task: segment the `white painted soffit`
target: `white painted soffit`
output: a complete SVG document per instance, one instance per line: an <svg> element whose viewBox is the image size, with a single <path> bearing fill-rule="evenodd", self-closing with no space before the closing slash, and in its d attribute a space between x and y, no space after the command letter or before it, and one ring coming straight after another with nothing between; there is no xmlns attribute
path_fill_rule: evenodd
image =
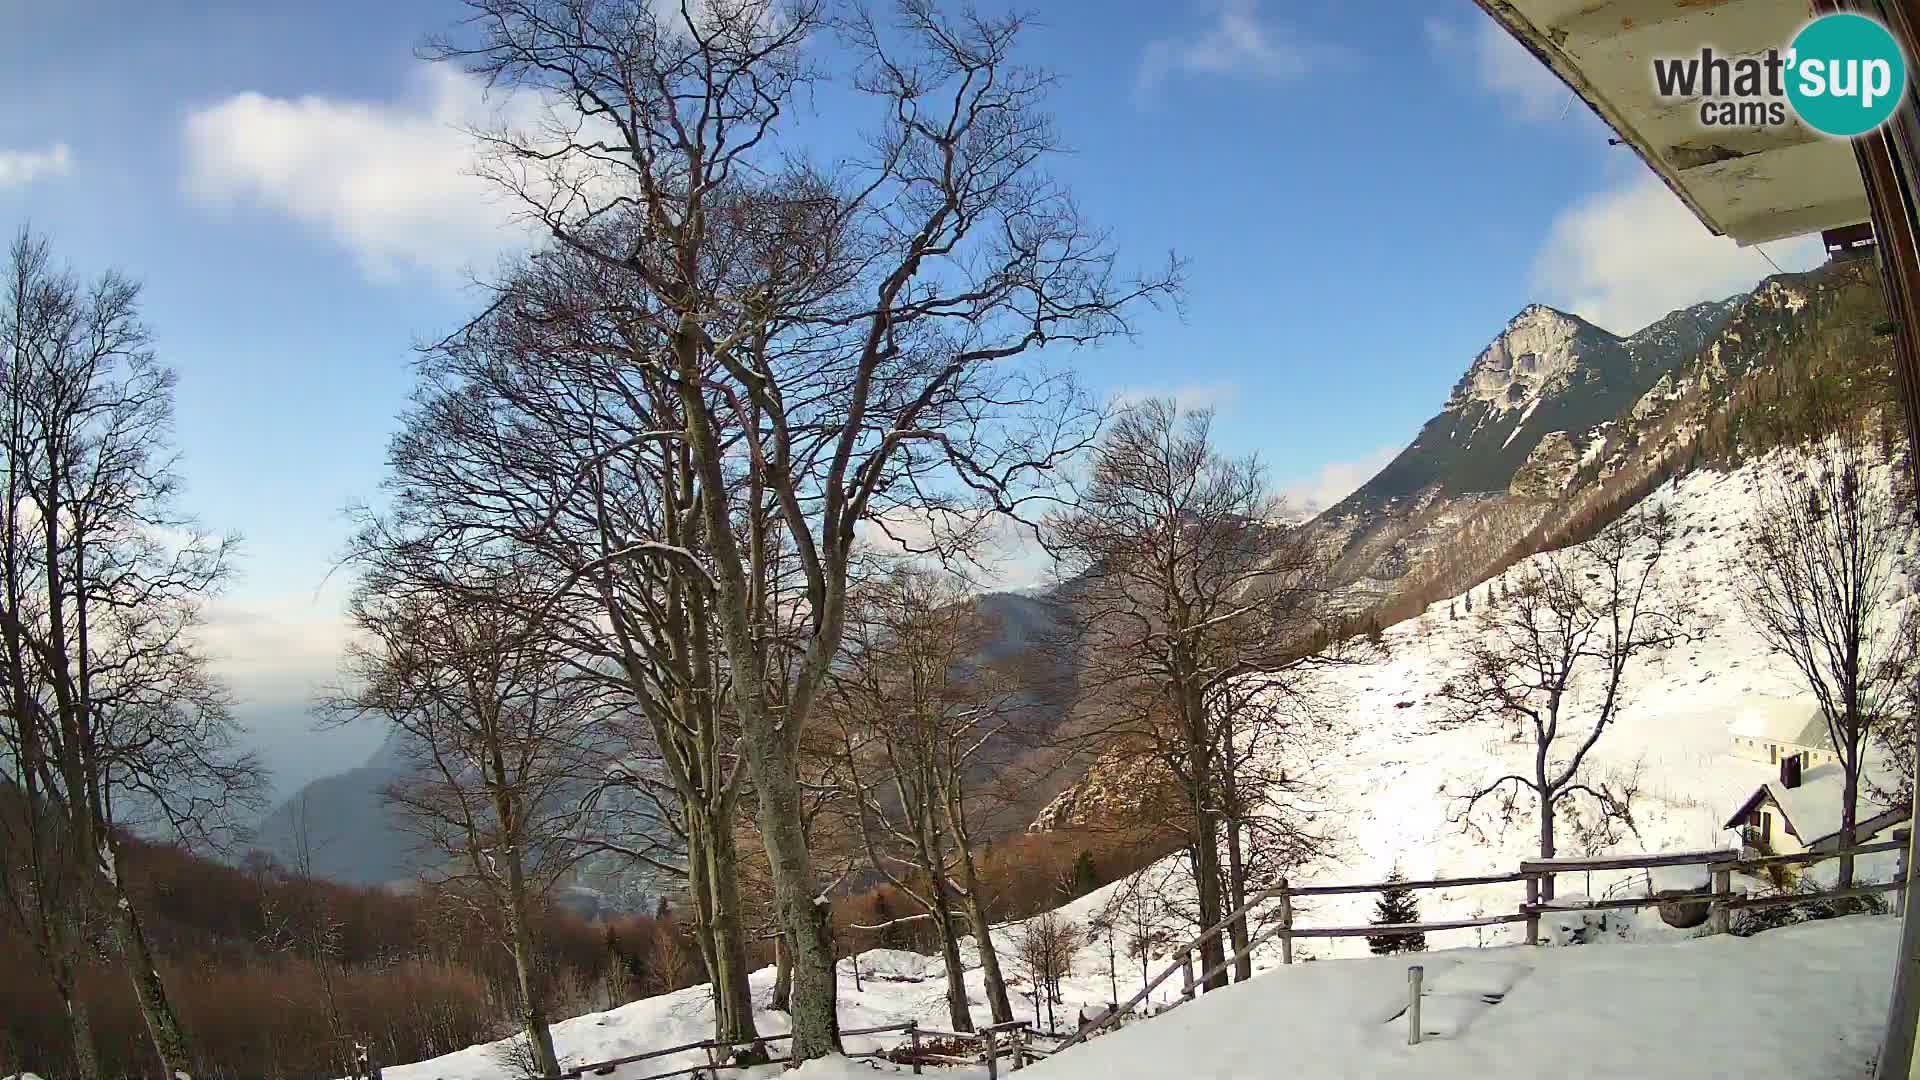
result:
<svg viewBox="0 0 1920 1080"><path fill-rule="evenodd" d="M1697 55L1704 44L1727 56L1750 55L1785 46L1812 15L1806 0L1479 0L1478 4L1543 61L1628 142L1710 230L1747 245L1868 220L1868 201L1850 143L1820 135L1794 120L1778 128L1705 128L1699 122L1699 100L1664 100L1655 94L1652 59Z"/></svg>

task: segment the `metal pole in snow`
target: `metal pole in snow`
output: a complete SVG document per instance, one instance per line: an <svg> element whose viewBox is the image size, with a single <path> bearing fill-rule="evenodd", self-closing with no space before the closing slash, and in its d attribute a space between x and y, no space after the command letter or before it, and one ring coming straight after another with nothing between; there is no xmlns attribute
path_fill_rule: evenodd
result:
<svg viewBox="0 0 1920 1080"><path fill-rule="evenodd" d="M1409 999L1408 1011L1409 1023L1407 1045L1418 1045L1421 1041L1421 1000L1423 976L1423 965L1411 965L1408 969Z"/></svg>

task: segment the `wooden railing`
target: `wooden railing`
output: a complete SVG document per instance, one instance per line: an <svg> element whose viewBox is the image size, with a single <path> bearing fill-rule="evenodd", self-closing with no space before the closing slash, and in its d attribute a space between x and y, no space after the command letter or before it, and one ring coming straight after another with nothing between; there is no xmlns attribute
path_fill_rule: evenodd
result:
<svg viewBox="0 0 1920 1080"><path fill-rule="evenodd" d="M1034 1045L1035 1032L1028 1021L1016 1020L984 1027L974 1032L958 1032L922 1027L915 1022L842 1030L841 1037L899 1033L907 1037L906 1047L845 1054L848 1058L879 1058L903 1054L914 1075L922 1074L924 1064L975 1064L984 1059L990 1080L997 1079L1003 1055L1010 1063L1012 1072L1056 1051ZM587 1075L605 1076L626 1065L703 1050L708 1061L634 1078L630 1080L666 1080L673 1077L717 1076L721 1070L747 1067L731 1061L734 1048L790 1041L790 1032L734 1042L703 1040L622 1057L570 1066L559 1072L560 1080L583 1080ZM979 1056L949 1057L922 1052L925 1038L977 1043ZM775 1056L768 1059L769 1064L783 1063L789 1059Z"/></svg>
<svg viewBox="0 0 1920 1080"><path fill-rule="evenodd" d="M1278 938L1283 964L1292 964L1295 938L1393 937L1525 922L1524 943L1539 944L1541 915L1643 908L1677 904L1707 903L1709 933L1728 933L1732 911L1903 891L1908 877L1906 830L1900 830L1893 840L1836 851L1741 859L1737 850L1709 850L1621 856L1523 860L1517 872L1452 878L1292 887L1284 877L1187 944L1172 963L1148 980L1134 996L1083 1026L1053 1051L1065 1050L1120 1022L1177 972L1182 973L1181 1001L1190 1000L1237 960L1230 947L1226 958L1195 975L1194 957L1205 945L1270 901L1277 904L1273 923L1249 941L1241 957ZM1418 923L1301 928L1293 923L1293 900L1306 897L1510 884L1525 883L1527 896L1516 912ZM1888 883L1773 897L1750 897L1732 892L1731 874L1759 872L1769 866L1821 862L1846 854L1854 857L1886 851L1901 851L1894 879ZM1711 876L1710 891L1560 902L1545 899L1543 885L1563 873L1704 865ZM1893 910L1902 909L1897 897Z"/></svg>

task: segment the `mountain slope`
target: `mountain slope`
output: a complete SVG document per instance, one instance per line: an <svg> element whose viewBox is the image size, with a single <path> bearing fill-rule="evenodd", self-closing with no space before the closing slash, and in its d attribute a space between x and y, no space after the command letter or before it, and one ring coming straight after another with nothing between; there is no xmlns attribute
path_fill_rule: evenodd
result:
<svg viewBox="0 0 1920 1080"><path fill-rule="evenodd" d="M265 818L256 829L255 846L288 860L304 848L311 861L311 872L318 877L347 883L373 885L414 878L421 861L415 844L383 799L385 789L406 775L404 747L391 735L362 766L309 782Z"/></svg>
<svg viewBox="0 0 1920 1080"><path fill-rule="evenodd" d="M1726 319L1736 301L1702 303L1672 313L1634 335L1623 339L1572 315L1536 303L1522 310L1470 365L1439 413L1428 421L1412 444L1357 491L1327 512L1335 516L1385 510L1406 499L1425 494L1451 496L1504 491L1546 432L1584 430L1618 415L1663 376L1691 359Z"/></svg>
<svg viewBox="0 0 1920 1080"><path fill-rule="evenodd" d="M1355 609L1383 609L1389 622L1499 572L1546 538L1569 535L1587 518L1631 503L1651 482L1694 463L1701 443L1756 435L1763 416L1748 415L1746 431L1734 419L1751 400L1777 401L1794 380L1869 379L1889 357L1887 339L1874 336L1886 313L1872 262L1859 259L1767 279L1747 295L1679 310L1626 339L1616 337L1569 315L1536 305L1523 310L1472 363L1445 405L1404 452L1348 498L1309 524L1337 555L1334 577ZM1760 444L1773 445L1792 433L1777 433Z"/></svg>

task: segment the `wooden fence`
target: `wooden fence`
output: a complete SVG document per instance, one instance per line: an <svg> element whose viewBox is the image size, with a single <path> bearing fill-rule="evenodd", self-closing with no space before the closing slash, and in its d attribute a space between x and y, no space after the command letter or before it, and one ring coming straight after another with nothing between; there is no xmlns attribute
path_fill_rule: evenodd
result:
<svg viewBox="0 0 1920 1080"><path fill-rule="evenodd" d="M842 1037L898 1033L906 1037L906 1045L894 1049L845 1054L850 1058L888 1058L910 1065L913 1074L921 1074L925 1064L953 1065L974 1064L984 1060L990 1078L998 1078L1002 1056L1010 1063L1009 1071L1016 1071L1056 1051L1035 1044L1036 1033L1028 1021L1011 1021L964 1033L921 1027L915 1022L842 1030ZM569 1066L560 1071L560 1080L582 1080L589 1075L605 1076L626 1065L703 1050L707 1062L649 1074L628 1080L664 1080L675 1077L717 1077L721 1070L744 1067L732 1062L732 1051L739 1046L762 1045L790 1041L790 1032L737 1042L703 1040L612 1059ZM977 1055L958 1057L923 1051L923 1039L972 1042L978 1047ZM780 1063L789 1059L772 1055L767 1063Z"/></svg>
<svg viewBox="0 0 1920 1080"><path fill-rule="evenodd" d="M1194 958L1202 948L1264 904L1276 903L1276 919L1248 942L1245 953L1278 939L1284 964L1292 964L1295 938L1393 937L1525 922L1524 942L1538 945L1542 915L1694 904L1707 904L1709 933L1728 933L1732 912L1892 892L1902 894L1908 875L1906 830L1899 830L1893 840L1836 851L1741 859L1738 850L1712 850L1590 858L1523 860L1517 872L1455 878L1293 887L1283 878L1189 943L1173 962L1148 981L1132 998L1081 1028L1055 1050L1064 1050L1121 1021L1177 972L1182 974L1181 1000L1190 1000L1236 962L1230 945L1223 949L1226 958L1196 974ZM1415 891L1524 882L1526 898L1517 911L1462 919L1357 926L1301 927L1293 924L1295 898L1381 892L1395 889ZM1760 872L1771 866L1803 864L1888 851L1901 852L1893 881L1844 889L1766 897L1750 897L1732 892L1731 874ZM1545 885L1561 874L1602 870L1651 869L1690 865L1705 866L1711 878L1709 891L1568 902L1548 900Z"/></svg>

